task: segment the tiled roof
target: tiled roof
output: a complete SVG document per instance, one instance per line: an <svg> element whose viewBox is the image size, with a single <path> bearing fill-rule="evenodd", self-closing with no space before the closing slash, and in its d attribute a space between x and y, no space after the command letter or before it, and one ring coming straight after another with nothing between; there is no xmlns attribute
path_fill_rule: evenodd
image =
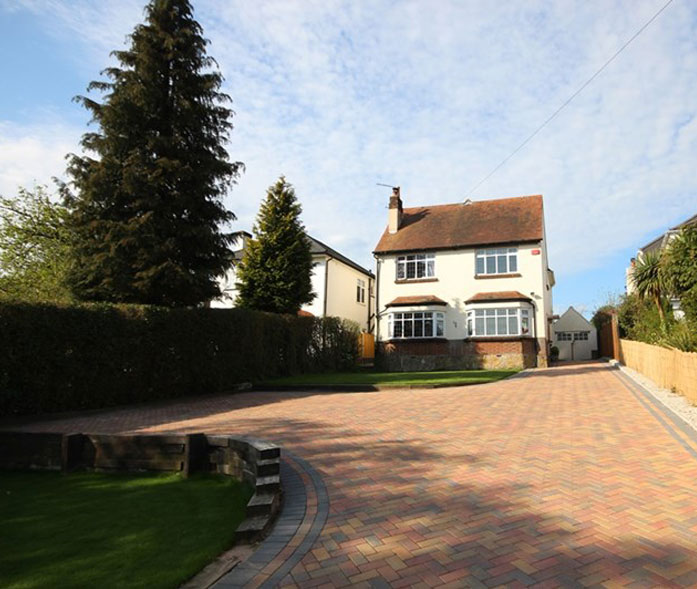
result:
<svg viewBox="0 0 697 589"><path fill-rule="evenodd" d="M397 297L386 305L386 307L395 306L424 305L447 305L447 302L433 295L422 295L420 296L407 296Z"/></svg>
<svg viewBox="0 0 697 589"><path fill-rule="evenodd" d="M402 221L398 231L391 235L387 227L375 249L375 253L457 248L508 243L534 242L543 239L543 200L541 195L536 195L494 200L476 201L469 204L462 203L409 208L403 209Z"/></svg>
<svg viewBox="0 0 697 589"><path fill-rule="evenodd" d="M497 292L485 292L477 293L466 301L466 303L479 302L510 301L520 300L525 301L531 301L530 297L523 294L518 291L499 291Z"/></svg>

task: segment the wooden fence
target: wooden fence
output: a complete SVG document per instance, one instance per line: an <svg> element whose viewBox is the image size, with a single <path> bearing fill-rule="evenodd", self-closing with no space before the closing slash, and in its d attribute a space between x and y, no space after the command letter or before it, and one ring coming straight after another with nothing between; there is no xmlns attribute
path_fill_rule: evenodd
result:
<svg viewBox="0 0 697 589"><path fill-rule="evenodd" d="M697 353L690 353L661 347L631 340L621 339L619 343L619 357L620 362L645 376L662 388L674 390L683 395L693 403L697 403Z"/></svg>

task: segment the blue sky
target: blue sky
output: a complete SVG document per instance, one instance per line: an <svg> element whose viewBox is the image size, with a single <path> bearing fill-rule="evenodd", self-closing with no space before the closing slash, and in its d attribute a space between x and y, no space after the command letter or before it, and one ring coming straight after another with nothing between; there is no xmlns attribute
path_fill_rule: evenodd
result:
<svg viewBox="0 0 697 589"><path fill-rule="evenodd" d="M282 173L295 185L309 233L371 268L371 252L386 222L389 190L375 183L400 184L406 207L459 201L588 78L664 4L664 0L536 2L532 1L254 2L194 0L196 15L211 43L209 53L218 60L237 114L229 148L232 158L245 162L247 169L225 200L238 217L233 229L250 229L266 188ZM569 304L588 312L624 288L624 268L638 247L697 211L697 4L675 0L662 15L522 151L471 195L473 200L543 193L551 264L556 273L555 308L562 312ZM142 18L142 1L0 0L0 80L0 193L10 197L18 185L29 186L63 175L65 153L78 150L79 137L87 128L88 114L71 100L111 62L109 51L122 47L126 36Z"/></svg>

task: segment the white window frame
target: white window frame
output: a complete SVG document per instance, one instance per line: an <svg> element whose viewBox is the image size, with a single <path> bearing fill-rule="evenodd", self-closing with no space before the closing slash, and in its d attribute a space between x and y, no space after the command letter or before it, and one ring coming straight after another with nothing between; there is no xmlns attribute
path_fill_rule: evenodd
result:
<svg viewBox="0 0 697 589"><path fill-rule="evenodd" d="M445 338L445 315L443 312L431 311L395 311L388 314L388 335L389 339L424 339ZM430 324L431 335L426 335L429 322Z"/></svg>
<svg viewBox="0 0 697 589"><path fill-rule="evenodd" d="M505 274L518 274L518 248L511 247L505 248L496 248L476 250L475 259L475 276L489 276Z"/></svg>
<svg viewBox="0 0 697 589"><path fill-rule="evenodd" d="M435 254L431 253L424 253L422 254L413 254L398 256L396 260L396 280L401 281L432 279L436 278L435 258Z"/></svg>
<svg viewBox="0 0 697 589"><path fill-rule="evenodd" d="M531 337L531 326L529 309L517 307L485 307L472 309L467 311L467 332L469 337Z"/></svg>
<svg viewBox="0 0 697 589"><path fill-rule="evenodd" d="M361 279L357 279L356 302L360 304L365 304L366 285L365 281Z"/></svg>
<svg viewBox="0 0 697 589"><path fill-rule="evenodd" d="M559 341L572 341L573 339L572 332L564 331L558 331L560 332L556 332L556 340Z"/></svg>

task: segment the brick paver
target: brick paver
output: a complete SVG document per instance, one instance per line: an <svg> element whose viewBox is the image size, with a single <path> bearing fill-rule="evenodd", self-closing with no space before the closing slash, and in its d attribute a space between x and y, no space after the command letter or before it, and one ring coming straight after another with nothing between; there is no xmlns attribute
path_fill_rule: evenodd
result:
<svg viewBox="0 0 697 589"><path fill-rule="evenodd" d="M247 393L155 407L125 410L23 426L34 430L102 432L214 432L255 436L278 442L308 462L322 475L331 502L327 523L310 550L282 581L281 586L322 587L354 586L375 587L591 587L695 587L697 582L697 439L673 426L604 364L595 363L535 371L531 375L481 386L416 391L395 390L366 393Z"/></svg>

